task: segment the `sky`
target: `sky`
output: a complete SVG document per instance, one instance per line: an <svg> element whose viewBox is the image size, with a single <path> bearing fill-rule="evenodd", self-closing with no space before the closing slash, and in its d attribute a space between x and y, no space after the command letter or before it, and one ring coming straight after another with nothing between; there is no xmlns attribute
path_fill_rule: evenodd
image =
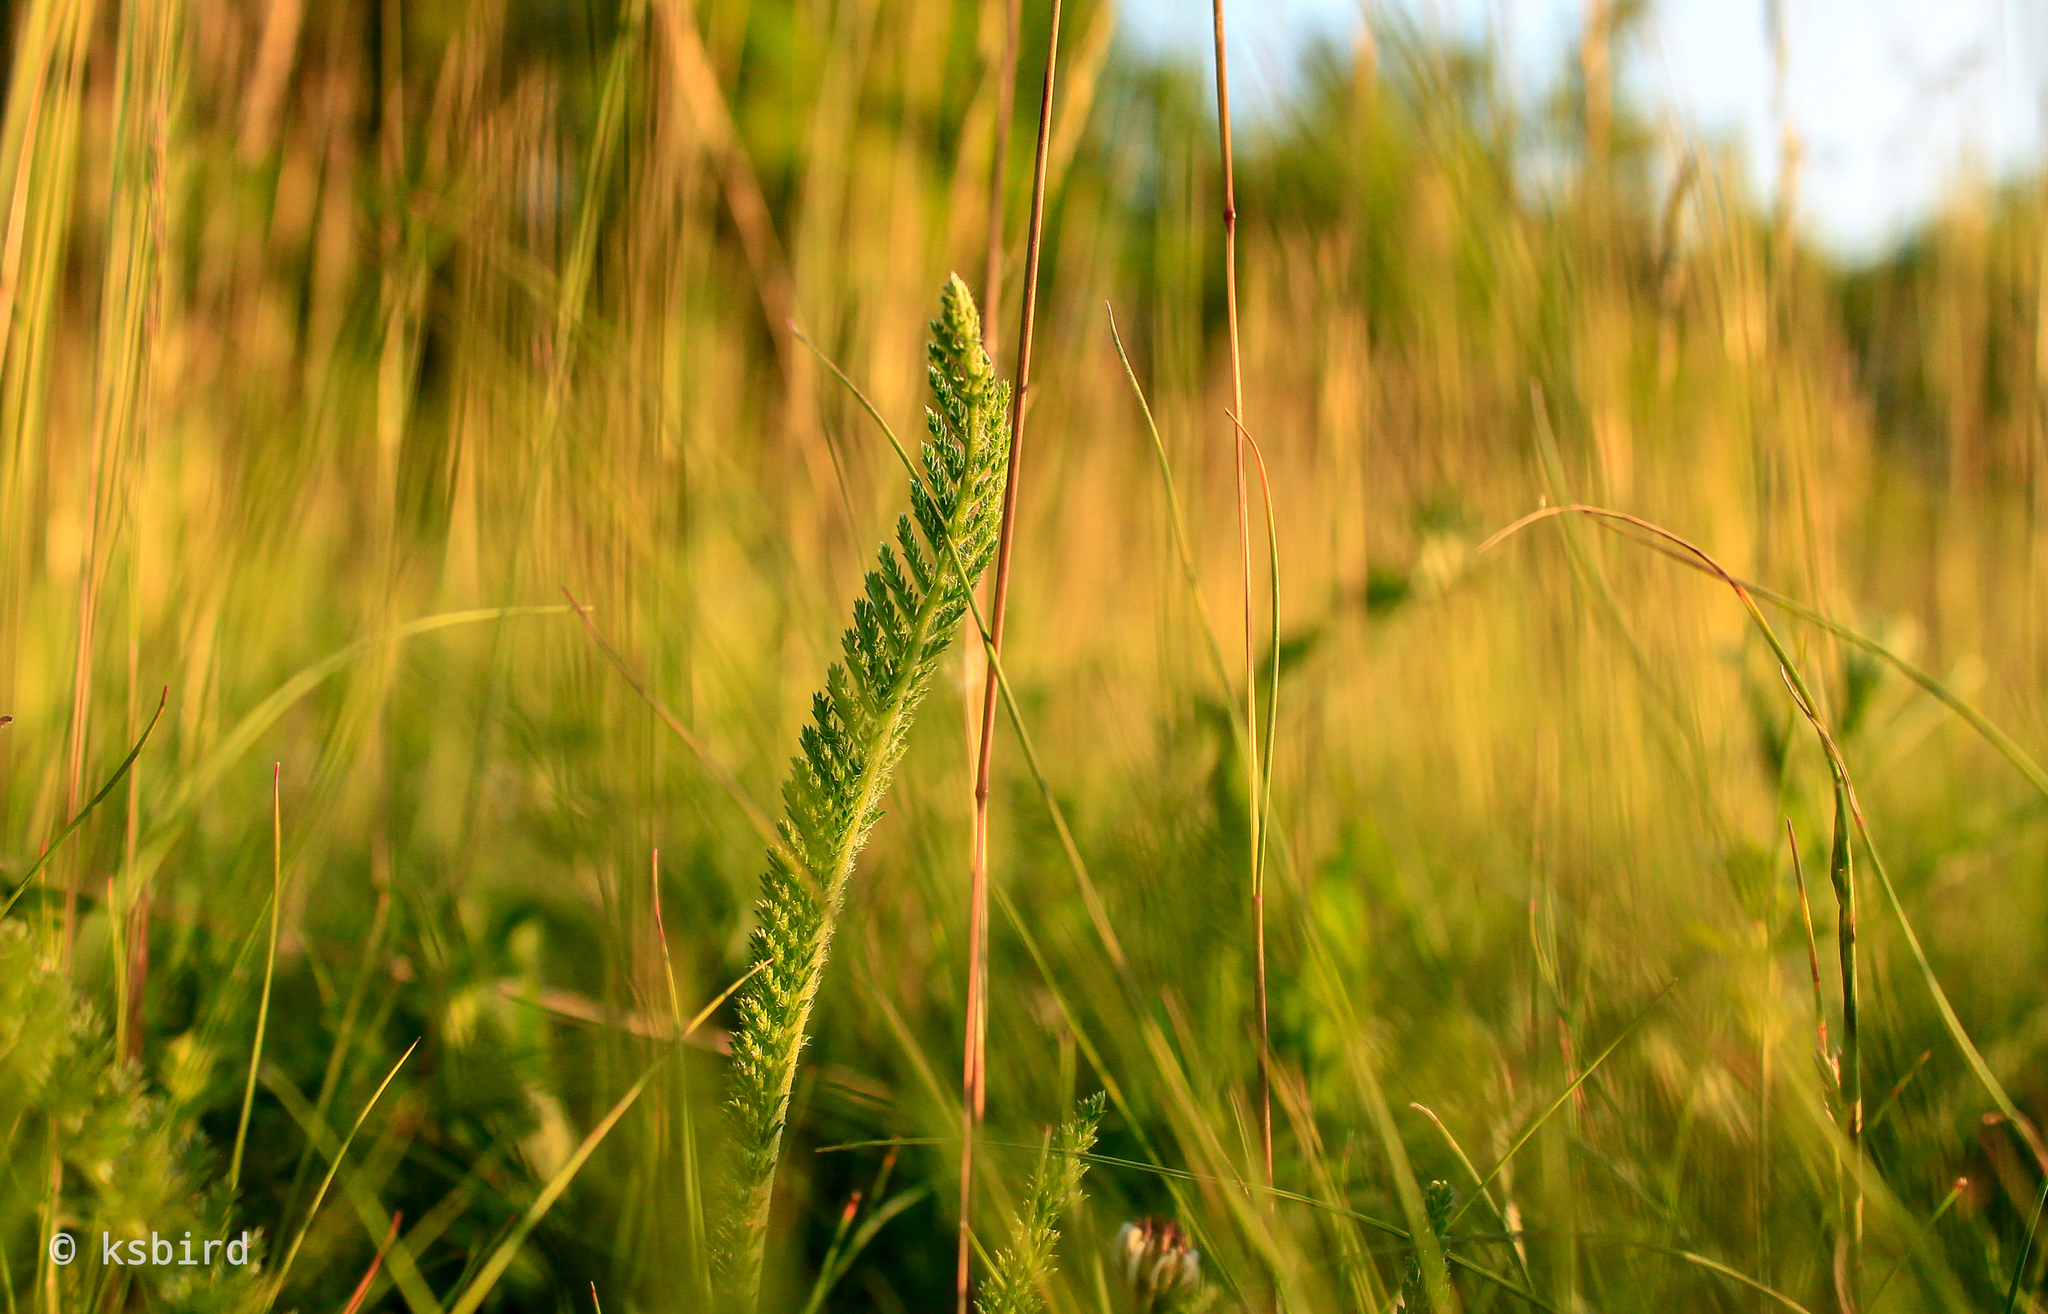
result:
<svg viewBox="0 0 2048 1314"><path fill-rule="evenodd" d="M1803 232L1846 259L1873 259L1902 238L1958 183L2023 173L2041 157L2048 74L2048 0L1782 0L1787 38L1786 111L1804 146L1796 215ZM1651 0L1651 16L1626 56L1624 94L1692 140L1740 142L1757 195L1769 197L1776 187L1777 137L1765 0ZM1288 94L1301 51L1318 37L1350 42L1362 21L1360 0L1226 0L1226 25L1231 34L1233 119L1270 112ZM1395 0L1396 6L1422 25L1472 38L1501 33L1518 94L1533 97L1553 82L1573 54L1586 0ZM1121 0L1124 37L1140 49L1209 58L1213 22L1209 0Z"/></svg>

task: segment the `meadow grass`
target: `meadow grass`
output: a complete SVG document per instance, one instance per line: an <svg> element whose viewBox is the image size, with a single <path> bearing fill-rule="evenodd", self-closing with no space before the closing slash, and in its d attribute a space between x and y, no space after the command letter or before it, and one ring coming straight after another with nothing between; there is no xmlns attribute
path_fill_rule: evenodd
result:
<svg viewBox="0 0 2048 1314"><path fill-rule="evenodd" d="M1037 0L633 0L612 4L27 0L12 13L0 151L0 754L0 1277L8 1310L288 1309L927 1310L957 1298L960 1244L986 1310L2024 1310L2041 1304L2048 963L2048 607L2048 212L2037 184L1964 188L1896 254L1845 269L1745 192L1732 151L1675 137L1615 91L1636 11L1601 5L1552 101L1516 101L1484 48L1453 48L1379 14L1355 48L1319 52L1287 113L1219 140L1205 69L1150 64L1116 44L1109 4L1068 2L1043 133L1033 97L1053 33ZM869 760L891 763L821 849L767 808L904 487L893 438L928 408L931 296L953 269L980 271L992 341L1012 344L1035 285L1029 474L1017 487L1007 602L950 596L911 664L935 693ZM99 1237L248 1229L259 1267L107 1268ZM830 914L789 964L757 903L763 844L804 854L768 892ZM923 527L933 589L975 572L993 537ZM988 906L972 915L978 825Z"/></svg>

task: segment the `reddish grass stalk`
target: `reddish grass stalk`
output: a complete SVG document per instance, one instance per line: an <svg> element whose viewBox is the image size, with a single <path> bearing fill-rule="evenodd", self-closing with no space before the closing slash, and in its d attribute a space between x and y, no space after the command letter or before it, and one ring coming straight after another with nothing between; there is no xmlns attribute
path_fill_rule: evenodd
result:
<svg viewBox="0 0 2048 1314"><path fill-rule="evenodd" d="M376 1253L370 1266L354 1291L342 1314L357 1314L367 1297L386 1255L396 1240L403 1217L403 1211L396 1211L393 1215L386 1237Z"/></svg>
<svg viewBox="0 0 2048 1314"><path fill-rule="evenodd" d="M967 1314L971 1281L971 1209L974 1136L985 1107L985 1076L988 805L1001 650L1008 597L1035 320L1062 0L1052 0L1035 156L1018 358L1012 403L1004 501L987 641L991 658L985 676L975 777L970 902L968 991L964 1048L959 1224L956 1281L956 1314ZM997 311L986 307L985 318Z"/></svg>
<svg viewBox="0 0 2048 1314"><path fill-rule="evenodd" d="M1268 1025L1263 894L1263 781L1259 748L1254 590L1245 455L1245 434L1235 249L1237 216L1234 194L1234 174L1223 0L1213 0L1216 87L1222 180L1227 323L1231 366L1235 491L1244 585L1244 618L1246 682L1248 848L1251 855L1255 946L1255 1004L1258 1015L1259 1047L1258 1062L1261 1151L1267 1187L1274 1181L1271 1111L1270 1037Z"/></svg>

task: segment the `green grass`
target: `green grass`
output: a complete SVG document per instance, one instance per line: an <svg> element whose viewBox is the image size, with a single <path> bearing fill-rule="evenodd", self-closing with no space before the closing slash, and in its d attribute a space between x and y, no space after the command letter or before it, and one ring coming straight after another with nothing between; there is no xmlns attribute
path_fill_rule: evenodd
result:
<svg viewBox="0 0 2048 1314"><path fill-rule="evenodd" d="M91 5L33 0L14 14L0 158L0 730L0 963L0 1295L13 1310L218 1309L470 1311L714 1309L721 1233L758 1245L762 1310L930 1310L953 1299L978 670L965 600L947 597L917 658L923 705L891 734L886 809L815 852L832 946L788 979L756 966L763 828L863 577L903 507L903 467L871 421L907 433L927 406L931 290L982 263L1004 5L993 0ZM2036 1124L2048 1115L2048 625L2040 186L1964 191L1896 256L1850 271L1789 239L1711 144L1684 171L1653 126L1579 75L1539 108L1508 101L1484 50L1446 49L1382 19L1370 48L1324 54L1292 115L1236 140L1242 412L1269 469L1279 578L1240 554L1217 142L1201 68L1146 67L1114 44L1106 5L1067 6L992 812L986 1125L975 1160L974 1257L984 1305L1114 1314L1141 1308L1116 1245L1124 1222L1173 1219L1211 1309L1770 1310L2031 1309L2043 1296ZM104 1269L99 1236L247 1231L264 1269ZM1252 872L1264 883L1273 1173L1265 1182ZM1034 97L1016 96L1004 267L1020 270ZM1249 572L1261 689L1254 740L1237 631ZM1024 5L1019 87L1035 87L1047 15ZM1486 545L1529 511L1580 502L1637 518L1555 514ZM1099 1095L1095 1140L1056 1124ZM58 1225L80 1236L81 1262L48 1262ZM1014 345L1020 285L988 311Z"/></svg>

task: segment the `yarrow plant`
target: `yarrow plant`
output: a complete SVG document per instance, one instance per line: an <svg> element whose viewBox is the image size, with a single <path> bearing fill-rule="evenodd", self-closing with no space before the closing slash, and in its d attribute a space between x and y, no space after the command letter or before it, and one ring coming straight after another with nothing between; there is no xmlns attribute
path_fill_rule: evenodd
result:
<svg viewBox="0 0 2048 1314"><path fill-rule="evenodd" d="M757 970L737 1000L729 1106L735 1133L731 1193L718 1255L720 1286L745 1309L757 1298L771 1195L794 1076L848 881L903 751L914 714L996 548L1008 444L1005 422L1010 393L981 346L980 316L964 283L956 275L945 285L927 354L931 397L920 474L910 482L911 514L898 517L895 549L884 543L842 640L843 662L832 665L783 790L786 814L762 884L752 948Z"/></svg>
<svg viewBox="0 0 2048 1314"><path fill-rule="evenodd" d="M1099 1092L1082 1101L1049 1139L1030 1183L1025 1205L1017 1221L1015 1243L999 1256L979 1306L981 1314L1040 1314L1046 1307L1039 1290L1053 1270L1053 1251L1060 1215L1079 1192L1086 1167L1086 1156L1093 1148L1104 1107L1104 1095Z"/></svg>
<svg viewBox="0 0 2048 1314"><path fill-rule="evenodd" d="M1448 1182L1434 1179L1426 1187L1424 1203L1430 1227L1441 1247L1448 1232L1455 1202L1454 1194ZM1409 1251L1401 1294L1395 1308L1418 1311L1428 1306L1428 1281L1421 1249L1417 1247ZM1440 1249L1438 1263L1444 1278L1449 1280L1448 1254Z"/></svg>

